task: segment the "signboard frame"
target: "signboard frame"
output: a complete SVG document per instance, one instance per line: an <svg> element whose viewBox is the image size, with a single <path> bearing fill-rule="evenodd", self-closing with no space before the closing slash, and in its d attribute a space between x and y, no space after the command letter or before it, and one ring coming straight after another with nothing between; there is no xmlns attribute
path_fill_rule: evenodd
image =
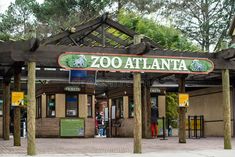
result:
<svg viewBox="0 0 235 157"><path fill-rule="evenodd" d="M208 74L214 70L214 63L207 58L180 57L176 56L165 56L143 55L120 54L98 53L76 52L65 52L60 55L58 59L58 64L62 67L68 70L76 70L99 71L106 71L117 72L115 71L124 72L143 72L158 73L193 74ZM135 60L135 64L132 63L132 60ZM168 70L163 68L168 67ZM131 67L129 63L131 63ZM127 67L130 66L130 68Z"/></svg>

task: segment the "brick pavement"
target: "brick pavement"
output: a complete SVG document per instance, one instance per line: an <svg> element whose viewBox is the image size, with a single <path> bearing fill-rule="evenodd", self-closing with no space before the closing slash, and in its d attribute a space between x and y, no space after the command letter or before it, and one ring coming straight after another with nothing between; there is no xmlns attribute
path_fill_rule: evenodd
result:
<svg viewBox="0 0 235 157"><path fill-rule="evenodd" d="M37 154L42 154L40 155L47 154L75 154L98 153L133 153L133 138L36 138L37 150ZM173 153L179 151L192 151L219 150L223 151L223 137L213 138L191 139L187 139L187 144L178 144L178 137L169 137L168 140L152 139L142 139L142 153ZM26 154L26 150L27 142L25 138L22 139L22 147L13 147L13 139L8 141L0 140L0 156L8 154ZM235 140L233 137L232 144L235 147Z"/></svg>

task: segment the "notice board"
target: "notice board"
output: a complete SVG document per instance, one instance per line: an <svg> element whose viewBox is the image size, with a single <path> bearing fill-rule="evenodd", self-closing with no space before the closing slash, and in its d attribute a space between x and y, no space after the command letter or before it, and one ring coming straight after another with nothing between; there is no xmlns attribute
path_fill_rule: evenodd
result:
<svg viewBox="0 0 235 157"><path fill-rule="evenodd" d="M84 137L85 133L84 119L72 118L71 119L67 118L68 119L61 119L60 122L60 136L63 137Z"/></svg>

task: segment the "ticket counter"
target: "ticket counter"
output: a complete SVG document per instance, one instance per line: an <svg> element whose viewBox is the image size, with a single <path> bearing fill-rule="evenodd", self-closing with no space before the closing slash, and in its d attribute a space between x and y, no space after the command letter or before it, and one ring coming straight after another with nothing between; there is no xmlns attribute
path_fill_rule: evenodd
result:
<svg viewBox="0 0 235 157"><path fill-rule="evenodd" d="M94 87L81 86L57 85L54 84L50 85L46 85L42 86L37 90L36 105L36 137L61 137L61 119L84 119L84 137L93 137L95 128L94 123L95 118L94 107L95 104ZM67 123L62 123L67 125Z"/></svg>

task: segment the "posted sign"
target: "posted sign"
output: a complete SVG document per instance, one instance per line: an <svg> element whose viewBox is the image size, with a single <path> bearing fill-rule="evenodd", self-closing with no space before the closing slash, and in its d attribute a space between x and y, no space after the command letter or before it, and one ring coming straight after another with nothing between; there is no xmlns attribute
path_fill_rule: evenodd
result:
<svg viewBox="0 0 235 157"><path fill-rule="evenodd" d="M179 99L179 107L189 107L189 94L183 93L179 93L179 97L178 95Z"/></svg>
<svg viewBox="0 0 235 157"><path fill-rule="evenodd" d="M16 106L23 105L24 93L25 92L12 92L11 98L12 102L12 106Z"/></svg>
<svg viewBox="0 0 235 157"><path fill-rule="evenodd" d="M75 70L80 70L103 71L109 71L132 72L146 72L173 73L196 74L207 74L213 70L214 66L213 62L206 58L197 58L185 57L163 56L156 56L136 55L132 55L124 54L126 55L114 54L101 54L95 53L73 52L65 52L59 56L58 60L58 64L62 67L66 69Z"/></svg>

